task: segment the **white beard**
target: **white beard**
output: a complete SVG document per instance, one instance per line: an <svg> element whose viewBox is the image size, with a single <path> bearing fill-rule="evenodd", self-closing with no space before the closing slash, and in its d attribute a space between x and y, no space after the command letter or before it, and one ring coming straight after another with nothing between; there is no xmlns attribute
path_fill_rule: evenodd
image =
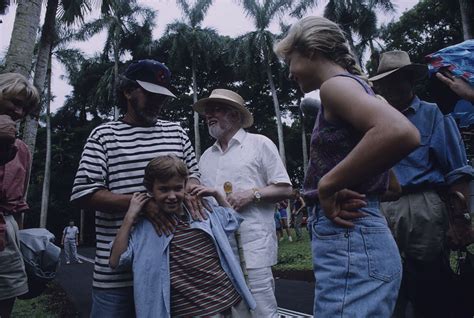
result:
<svg viewBox="0 0 474 318"><path fill-rule="evenodd" d="M224 118L219 122L213 125L208 127L209 134L214 138L218 140L220 139L231 130L232 130L233 126L229 119L229 114L226 114Z"/></svg>

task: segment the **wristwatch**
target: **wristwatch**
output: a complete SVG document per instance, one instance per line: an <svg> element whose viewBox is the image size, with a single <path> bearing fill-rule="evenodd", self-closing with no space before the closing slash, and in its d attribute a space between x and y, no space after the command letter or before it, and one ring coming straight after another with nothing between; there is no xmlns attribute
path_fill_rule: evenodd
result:
<svg viewBox="0 0 474 318"><path fill-rule="evenodd" d="M257 188L253 188L252 191L253 189L253 197L254 197L253 201L258 203L259 202L260 202L262 197L261 194Z"/></svg>

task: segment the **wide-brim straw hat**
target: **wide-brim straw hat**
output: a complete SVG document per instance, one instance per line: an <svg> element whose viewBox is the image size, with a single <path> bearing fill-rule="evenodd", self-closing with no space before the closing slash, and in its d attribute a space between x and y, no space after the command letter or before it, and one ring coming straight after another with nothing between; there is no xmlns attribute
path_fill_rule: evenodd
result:
<svg viewBox="0 0 474 318"><path fill-rule="evenodd" d="M199 114L204 115L205 113L205 107L210 103L221 103L229 106L240 112L242 115L242 127L247 128L253 125L254 120L252 115L245 105L243 98L238 94L230 90L224 89L214 89L209 97L198 100L193 106L194 111L198 112Z"/></svg>
<svg viewBox="0 0 474 318"><path fill-rule="evenodd" d="M399 71L408 72L412 73L412 78L416 81L422 79L428 75L428 69L427 65L414 63L411 63L410 58L407 52L403 51L390 51L388 52L382 53L377 71L377 75L370 78L369 77L369 81L376 81L381 79L389 75Z"/></svg>

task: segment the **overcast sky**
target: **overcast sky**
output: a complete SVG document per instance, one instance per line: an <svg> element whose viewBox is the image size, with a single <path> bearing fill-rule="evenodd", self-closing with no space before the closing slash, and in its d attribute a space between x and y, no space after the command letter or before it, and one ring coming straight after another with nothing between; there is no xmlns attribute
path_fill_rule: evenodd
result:
<svg viewBox="0 0 474 318"><path fill-rule="evenodd" d="M245 16L241 8L237 5L235 0L214 0L214 4L210 8L202 25L204 27L210 27L216 29L219 34L233 37L238 36L253 30L252 21ZM157 10L156 27L153 34L155 39L159 38L163 32L167 24L175 20L179 20L182 14L180 10L177 6L175 0L137 0L140 4ZM64 70L60 64L53 61L53 69L52 90L56 98L52 105L53 112L63 105L66 95L70 93L72 88L67 83L67 79L61 79L61 75L65 75ZM4 21L0 25L0 54L4 56L8 47L15 17L16 5L12 3L7 14L0 17ZM392 0L396 8L396 13L384 16L380 13L378 17L381 23L385 23L393 20L397 20L404 11L413 7L419 0ZM94 53L99 52L103 49L104 34L95 37L84 43L78 43L70 46L78 47L87 55L92 56ZM320 5L311 12L308 12L308 15L312 14L321 15L326 1L320 1ZM278 20L270 28L272 32L278 33ZM296 20L286 17L284 17L285 22L290 24ZM42 12L44 17L45 8L44 6Z"/></svg>

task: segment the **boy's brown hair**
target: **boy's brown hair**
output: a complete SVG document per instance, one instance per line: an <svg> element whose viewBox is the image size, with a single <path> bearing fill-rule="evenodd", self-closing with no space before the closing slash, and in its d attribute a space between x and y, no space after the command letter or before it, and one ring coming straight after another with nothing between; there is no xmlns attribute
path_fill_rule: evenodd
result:
<svg viewBox="0 0 474 318"><path fill-rule="evenodd" d="M146 189L150 192L153 190L153 185L155 181L165 182L177 176L187 179L188 175L188 171L187 167L183 161L178 158L174 155L163 155L165 156L160 156L153 159L148 163L145 169L144 179L143 182Z"/></svg>

